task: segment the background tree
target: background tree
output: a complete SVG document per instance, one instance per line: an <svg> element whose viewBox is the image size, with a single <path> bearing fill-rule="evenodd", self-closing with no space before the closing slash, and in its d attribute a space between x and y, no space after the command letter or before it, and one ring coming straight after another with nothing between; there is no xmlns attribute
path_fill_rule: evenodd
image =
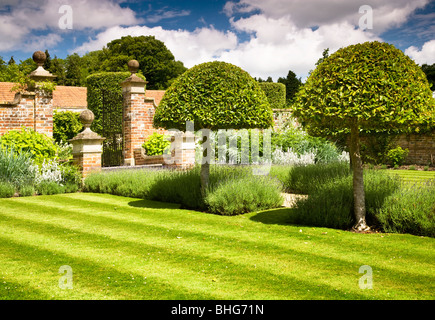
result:
<svg viewBox="0 0 435 320"><path fill-rule="evenodd" d="M89 75L101 72L110 72L127 71L127 62L132 59L138 60L140 64L139 74L145 75L149 82L147 89L165 89L169 87L173 80L186 70L182 62L176 61L173 55L163 42L156 39L152 36L144 36L134 37L128 36L109 42L105 48L87 53L80 57L77 53L70 54L64 60L55 56L54 60L46 49L45 51L47 58L43 67L56 76L55 82L59 85L76 86L86 86L86 79ZM27 75L31 72L36 69L36 65L31 58L22 61L17 65L12 56L8 63L0 63L0 80L15 82Z"/></svg>
<svg viewBox="0 0 435 320"><path fill-rule="evenodd" d="M29 74L37 68L37 64L34 62L32 58L28 58L28 59L21 61L23 60L20 60L19 69L21 73L25 76L29 75Z"/></svg>
<svg viewBox="0 0 435 320"><path fill-rule="evenodd" d="M46 70L50 70L51 64L51 57L47 49L45 51L46 59L44 63L43 68Z"/></svg>
<svg viewBox="0 0 435 320"><path fill-rule="evenodd" d="M52 59L51 58L50 66L47 70L57 77L53 80L55 81L57 85L66 85L66 79L65 64L65 60L61 59L56 56Z"/></svg>
<svg viewBox="0 0 435 320"><path fill-rule="evenodd" d="M260 83L267 82L271 82L269 83L273 82L273 80L271 76L267 76L269 77L265 80L263 80L260 76L257 80L254 76L254 79Z"/></svg>
<svg viewBox="0 0 435 320"><path fill-rule="evenodd" d="M0 82L4 82L8 80L6 80L6 73L7 67L6 63L0 55Z"/></svg>
<svg viewBox="0 0 435 320"><path fill-rule="evenodd" d="M171 81L184 72L186 69L181 61L176 61L172 53L167 48L164 43L153 36L137 36L139 37L126 36L108 43L106 48L103 49L103 60L100 67L101 71L127 71L127 63L130 59L134 59L138 61L140 66L140 70L150 84L146 85L150 89L165 89L170 85Z"/></svg>
<svg viewBox="0 0 435 320"><path fill-rule="evenodd" d="M75 54L70 55L66 58L65 65L65 84L69 86L84 86L86 82L86 75L87 77L86 71L83 70L83 60L77 53L73 53Z"/></svg>
<svg viewBox="0 0 435 320"><path fill-rule="evenodd" d="M293 71L289 70L289 71L286 78L280 77L276 82L284 84L286 87L286 99L287 103L291 103L293 101L296 94L299 90L302 84L302 83L301 79L296 77L296 75Z"/></svg>
<svg viewBox="0 0 435 320"><path fill-rule="evenodd" d="M325 129L330 130L340 130L350 133L349 145L353 176L354 212L356 221L353 229L360 230L369 230L365 218L365 199L362 162L360 152L360 130L392 132L405 131L412 129L418 131L433 124L435 117L435 103L427 80L421 69L408 57L401 51L388 44L374 41L350 46L341 49L323 60L311 74L297 96L296 102L293 107L294 114L304 126L318 127L320 132Z"/></svg>
<svg viewBox="0 0 435 320"><path fill-rule="evenodd" d="M421 67L427 78L429 83L431 86L431 90L435 91L435 63L431 65L423 64Z"/></svg>
<svg viewBox="0 0 435 320"><path fill-rule="evenodd" d="M3 63L1 64L0 65L0 81L5 82L18 82L23 79L25 78L25 74L20 70L20 66L14 63L9 64Z"/></svg>
<svg viewBox="0 0 435 320"><path fill-rule="evenodd" d="M201 64L189 69L174 81L165 94L156 110L154 118L154 126L169 129L177 129L181 131L186 131L186 121L193 121L196 130L203 129L215 130L219 129L268 128L273 124L272 111L265 95L258 83L245 71L238 67L228 63L215 61ZM203 192L207 189L209 178L209 161L202 161L201 172L201 184ZM209 143L208 131L203 132L203 143ZM204 157L210 156L204 153Z"/></svg>

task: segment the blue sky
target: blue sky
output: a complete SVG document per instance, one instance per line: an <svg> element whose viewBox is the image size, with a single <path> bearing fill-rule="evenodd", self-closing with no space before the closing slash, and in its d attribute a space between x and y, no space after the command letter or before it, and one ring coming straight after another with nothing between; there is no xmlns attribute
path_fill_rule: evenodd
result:
<svg viewBox="0 0 435 320"><path fill-rule="evenodd" d="M402 50L419 64L435 64L435 0L429 0L250 0L216 0L170 1L150 0L146 1L126 0L0 0L0 54L7 62L11 55L17 61L29 58L34 51L48 49L51 55L63 58L75 51L81 55L87 52L100 49L110 41L126 35L152 35L164 42L174 55L188 67L207 61L220 60L236 64L249 72L252 76L266 78L271 75L274 80L286 76L290 69L304 80L325 48L330 48L330 52L351 44L375 40L388 42ZM58 10L66 4L68 11ZM65 28L67 21L72 28Z"/></svg>

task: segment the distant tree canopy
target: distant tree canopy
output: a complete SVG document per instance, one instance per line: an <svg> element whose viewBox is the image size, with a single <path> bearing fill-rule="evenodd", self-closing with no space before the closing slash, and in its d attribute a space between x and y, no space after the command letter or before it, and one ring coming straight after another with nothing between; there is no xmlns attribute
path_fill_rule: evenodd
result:
<svg viewBox="0 0 435 320"><path fill-rule="evenodd" d="M286 99L288 103L292 102L294 99L296 94L299 90L302 84L301 79L296 77L296 75L293 71L289 70L289 71L286 78L280 77L277 82L280 83L284 84L286 88Z"/></svg>
<svg viewBox="0 0 435 320"><path fill-rule="evenodd" d="M423 64L421 67L422 71L424 72L430 85L431 85L431 90L434 91L435 91L435 63L431 65Z"/></svg>
<svg viewBox="0 0 435 320"><path fill-rule="evenodd" d="M130 59L134 59L138 61L140 66L140 70L149 83L147 87L151 89L166 89L174 79L188 69L184 67L182 62L176 60L171 52L162 41L158 40L153 36L141 36L137 37L127 36L120 39L114 40L107 44L107 48L103 49L104 59L101 64L100 71L127 71L127 63Z"/></svg>
<svg viewBox="0 0 435 320"><path fill-rule="evenodd" d="M30 58L20 62L20 64L16 64L15 61L11 62L13 58L12 56L8 63L5 62L1 56L0 59L0 82L18 82L22 79L26 77L30 72L36 69L36 63Z"/></svg>
<svg viewBox="0 0 435 320"><path fill-rule="evenodd" d="M175 78L187 70L181 61L176 61L173 55L163 42L152 36L139 36L137 37L127 36L110 42L102 50L92 51L81 56L76 53L70 54L64 59L59 58L55 55L54 59L46 49L45 52L47 59L43 67L56 76L55 81L57 85L80 86L85 86L87 77L92 74L102 72L109 72L128 71L127 62L132 59L138 60L140 64L139 74L143 74L148 81L147 88L152 89L167 89ZM7 81L14 82L21 78L27 76L32 70L36 69L36 65L31 58L25 60L16 65L12 56L7 63L1 56L0 59L0 81Z"/></svg>

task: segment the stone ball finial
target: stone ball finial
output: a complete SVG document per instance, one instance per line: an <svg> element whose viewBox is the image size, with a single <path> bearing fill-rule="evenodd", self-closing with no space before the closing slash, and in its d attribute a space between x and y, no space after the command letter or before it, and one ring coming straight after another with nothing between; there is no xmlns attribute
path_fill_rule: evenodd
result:
<svg viewBox="0 0 435 320"><path fill-rule="evenodd" d="M35 51L33 54L32 58L38 66L42 66L45 63L46 59L47 58L45 53L41 51Z"/></svg>
<svg viewBox="0 0 435 320"><path fill-rule="evenodd" d="M79 117L80 122L82 123L85 128L85 129L89 128L94 120L94 115L92 111L88 109L82 111Z"/></svg>
<svg viewBox="0 0 435 320"><path fill-rule="evenodd" d="M133 74L137 73L137 72L139 68L139 62L136 60L131 60L127 63L129 71L130 71L132 75Z"/></svg>

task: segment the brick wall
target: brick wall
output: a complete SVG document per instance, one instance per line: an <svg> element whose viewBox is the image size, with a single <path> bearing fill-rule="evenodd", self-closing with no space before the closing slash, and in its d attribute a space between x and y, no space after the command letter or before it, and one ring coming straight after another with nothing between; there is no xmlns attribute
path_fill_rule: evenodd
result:
<svg viewBox="0 0 435 320"><path fill-rule="evenodd" d="M42 92L38 92L35 96L35 118L34 122L35 124L34 128L37 132L46 134L48 136L53 137L53 94L45 94Z"/></svg>
<svg viewBox="0 0 435 320"><path fill-rule="evenodd" d="M426 165L435 165L435 133L430 134L424 134L418 135L414 134L410 135L401 135L393 141L405 150L406 147L409 151L409 154L405 160L405 164Z"/></svg>
<svg viewBox="0 0 435 320"><path fill-rule="evenodd" d="M22 126L34 129L35 131L46 134L51 137L53 133L53 100L51 94L45 95L40 92L29 92L27 93L19 94L15 97L13 102L0 102L0 136L11 130L20 130Z"/></svg>
<svg viewBox="0 0 435 320"><path fill-rule="evenodd" d="M21 96L18 104L0 105L0 136L11 130L19 130L22 126L34 128L35 123L34 106L34 95L28 95L24 96Z"/></svg>
<svg viewBox="0 0 435 320"><path fill-rule="evenodd" d="M164 156L163 155L151 156L147 156L143 154L142 149L139 148L134 150L135 165L149 165L162 164L162 166L165 162Z"/></svg>

